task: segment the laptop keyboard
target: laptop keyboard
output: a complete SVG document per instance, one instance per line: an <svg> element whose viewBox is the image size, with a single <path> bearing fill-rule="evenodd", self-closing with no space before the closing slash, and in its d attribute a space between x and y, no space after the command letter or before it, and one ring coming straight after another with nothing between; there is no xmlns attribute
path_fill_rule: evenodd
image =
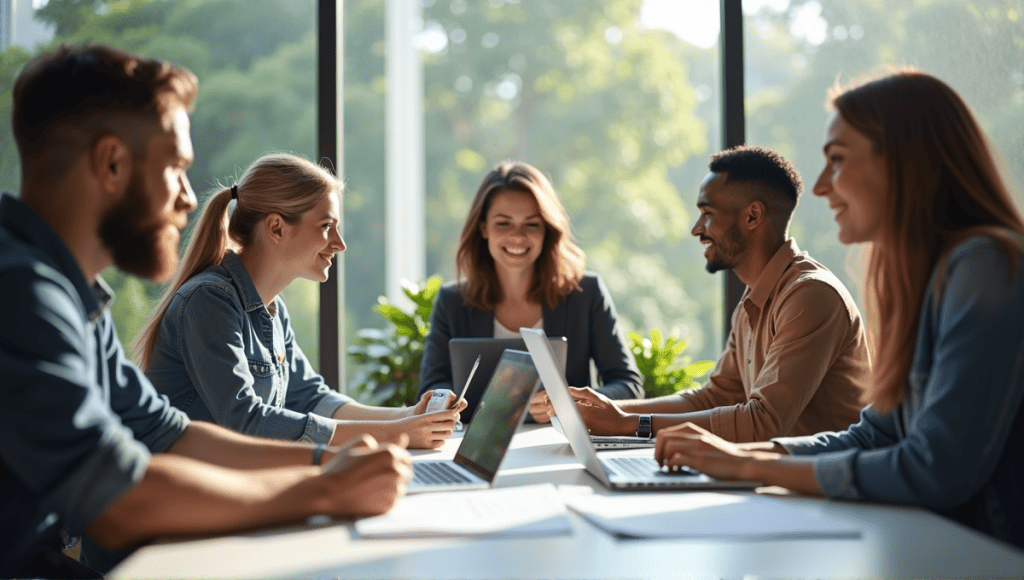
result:
<svg viewBox="0 0 1024 580"><path fill-rule="evenodd" d="M413 462L414 474L413 483L430 485L443 484L472 483L473 481L455 468L451 464L444 462Z"/></svg>
<svg viewBox="0 0 1024 580"><path fill-rule="evenodd" d="M663 470L653 458L640 456L627 456L625 457L605 457L601 460L607 470L616 475L628 478L646 478L658 473L669 475L693 475L698 473L689 468L683 467L676 471Z"/></svg>

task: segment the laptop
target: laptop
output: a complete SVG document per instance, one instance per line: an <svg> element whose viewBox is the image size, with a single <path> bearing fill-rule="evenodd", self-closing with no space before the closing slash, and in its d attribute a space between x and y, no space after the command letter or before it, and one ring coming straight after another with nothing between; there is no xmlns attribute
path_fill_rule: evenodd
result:
<svg viewBox="0 0 1024 580"><path fill-rule="evenodd" d="M520 338L497 339L492 338L454 338L449 340L449 349L452 374L452 385L464 385L476 359L480 356L481 362L471 382L465 390L466 409L461 412L461 423L466 424L471 422L476 408L502 354L507 349L526 351L525 342ZM566 365L567 343L565 337L549 337L560 370L564 374Z"/></svg>
<svg viewBox="0 0 1024 580"><path fill-rule="evenodd" d="M663 470L653 458L653 450L613 451L604 453L599 456L591 440L562 374L558 372L552 352L541 331L522 327L520 331L573 451L582 462L587 471L608 488L619 490L720 489L750 489L762 485L757 482L715 479L689 469L678 471Z"/></svg>
<svg viewBox="0 0 1024 580"><path fill-rule="evenodd" d="M422 460L413 462L414 476L408 487L408 493L486 488L493 485L500 465L508 449L515 431L523 422L530 399L540 383L539 376L529 353L510 349L503 351L478 406L476 420L469 425L454 458L450 460Z"/></svg>
<svg viewBox="0 0 1024 580"><path fill-rule="evenodd" d="M632 436L620 436L590 435L591 441L597 450L650 448L656 447L656 439L652 438L650 439ZM565 432L558 417L555 416L551 418L551 424L554 429L565 436Z"/></svg>

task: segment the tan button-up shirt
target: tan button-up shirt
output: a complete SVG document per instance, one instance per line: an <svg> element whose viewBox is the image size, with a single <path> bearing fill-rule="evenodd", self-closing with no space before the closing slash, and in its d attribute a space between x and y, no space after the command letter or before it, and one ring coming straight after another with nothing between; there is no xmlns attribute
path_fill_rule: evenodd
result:
<svg viewBox="0 0 1024 580"><path fill-rule="evenodd" d="M753 286L746 290L732 317L732 328L726 349L703 387L680 395L701 410L712 410L711 431L723 438L737 442L761 441L780 436L797 436L844 429L857 421L861 407L860 398L867 387L870 374L870 360L866 335L858 309L846 288L829 270L800 251L794 240L789 239L775 253Z"/></svg>

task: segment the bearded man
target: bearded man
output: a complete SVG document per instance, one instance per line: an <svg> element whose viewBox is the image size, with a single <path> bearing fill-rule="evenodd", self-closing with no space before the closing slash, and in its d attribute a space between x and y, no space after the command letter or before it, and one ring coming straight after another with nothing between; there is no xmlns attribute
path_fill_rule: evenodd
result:
<svg viewBox="0 0 1024 580"><path fill-rule="evenodd" d="M103 46L62 48L37 58L20 73L13 89L12 125L23 169L20 196L0 196L0 294L7 316L0 328L0 537L0 577L96 577L114 562L103 556L164 536L227 533L295 521L320 513L345 517L385 512L402 495L412 473L404 442L379 446L369 437L329 451L306 444L255 439L206 423L190 420L155 391L142 372L126 359L108 307L114 297L99 275L109 265L154 281L166 281L176 268L180 232L197 201L186 174L193 158L188 112L195 100L198 80L184 68ZM63 555L61 548L67 538L81 534L88 539L91 569ZM333 465L318 467L323 459L336 459Z"/></svg>
<svg viewBox="0 0 1024 580"><path fill-rule="evenodd" d="M858 420L870 372L868 346L860 312L844 285L826 268L801 251L787 231L803 185L797 170L780 154L764 147L738 147L714 154L709 164L710 170L700 187L696 205L700 213L690 232L704 244L707 271L732 270L747 287L732 317L732 327L725 350L705 385L698 389L653 399L612 401L589 389L570 389L587 427L594 434L650 437L665 429L692 422L731 442L765 441L772 438L842 430Z"/></svg>

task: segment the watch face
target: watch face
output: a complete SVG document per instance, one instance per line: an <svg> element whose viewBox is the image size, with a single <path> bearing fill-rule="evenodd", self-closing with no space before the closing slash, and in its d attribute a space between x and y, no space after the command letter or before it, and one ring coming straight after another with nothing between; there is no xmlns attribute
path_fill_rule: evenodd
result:
<svg viewBox="0 0 1024 580"><path fill-rule="evenodd" d="M638 420L637 437L650 438L652 434L652 419L650 415L641 415Z"/></svg>

